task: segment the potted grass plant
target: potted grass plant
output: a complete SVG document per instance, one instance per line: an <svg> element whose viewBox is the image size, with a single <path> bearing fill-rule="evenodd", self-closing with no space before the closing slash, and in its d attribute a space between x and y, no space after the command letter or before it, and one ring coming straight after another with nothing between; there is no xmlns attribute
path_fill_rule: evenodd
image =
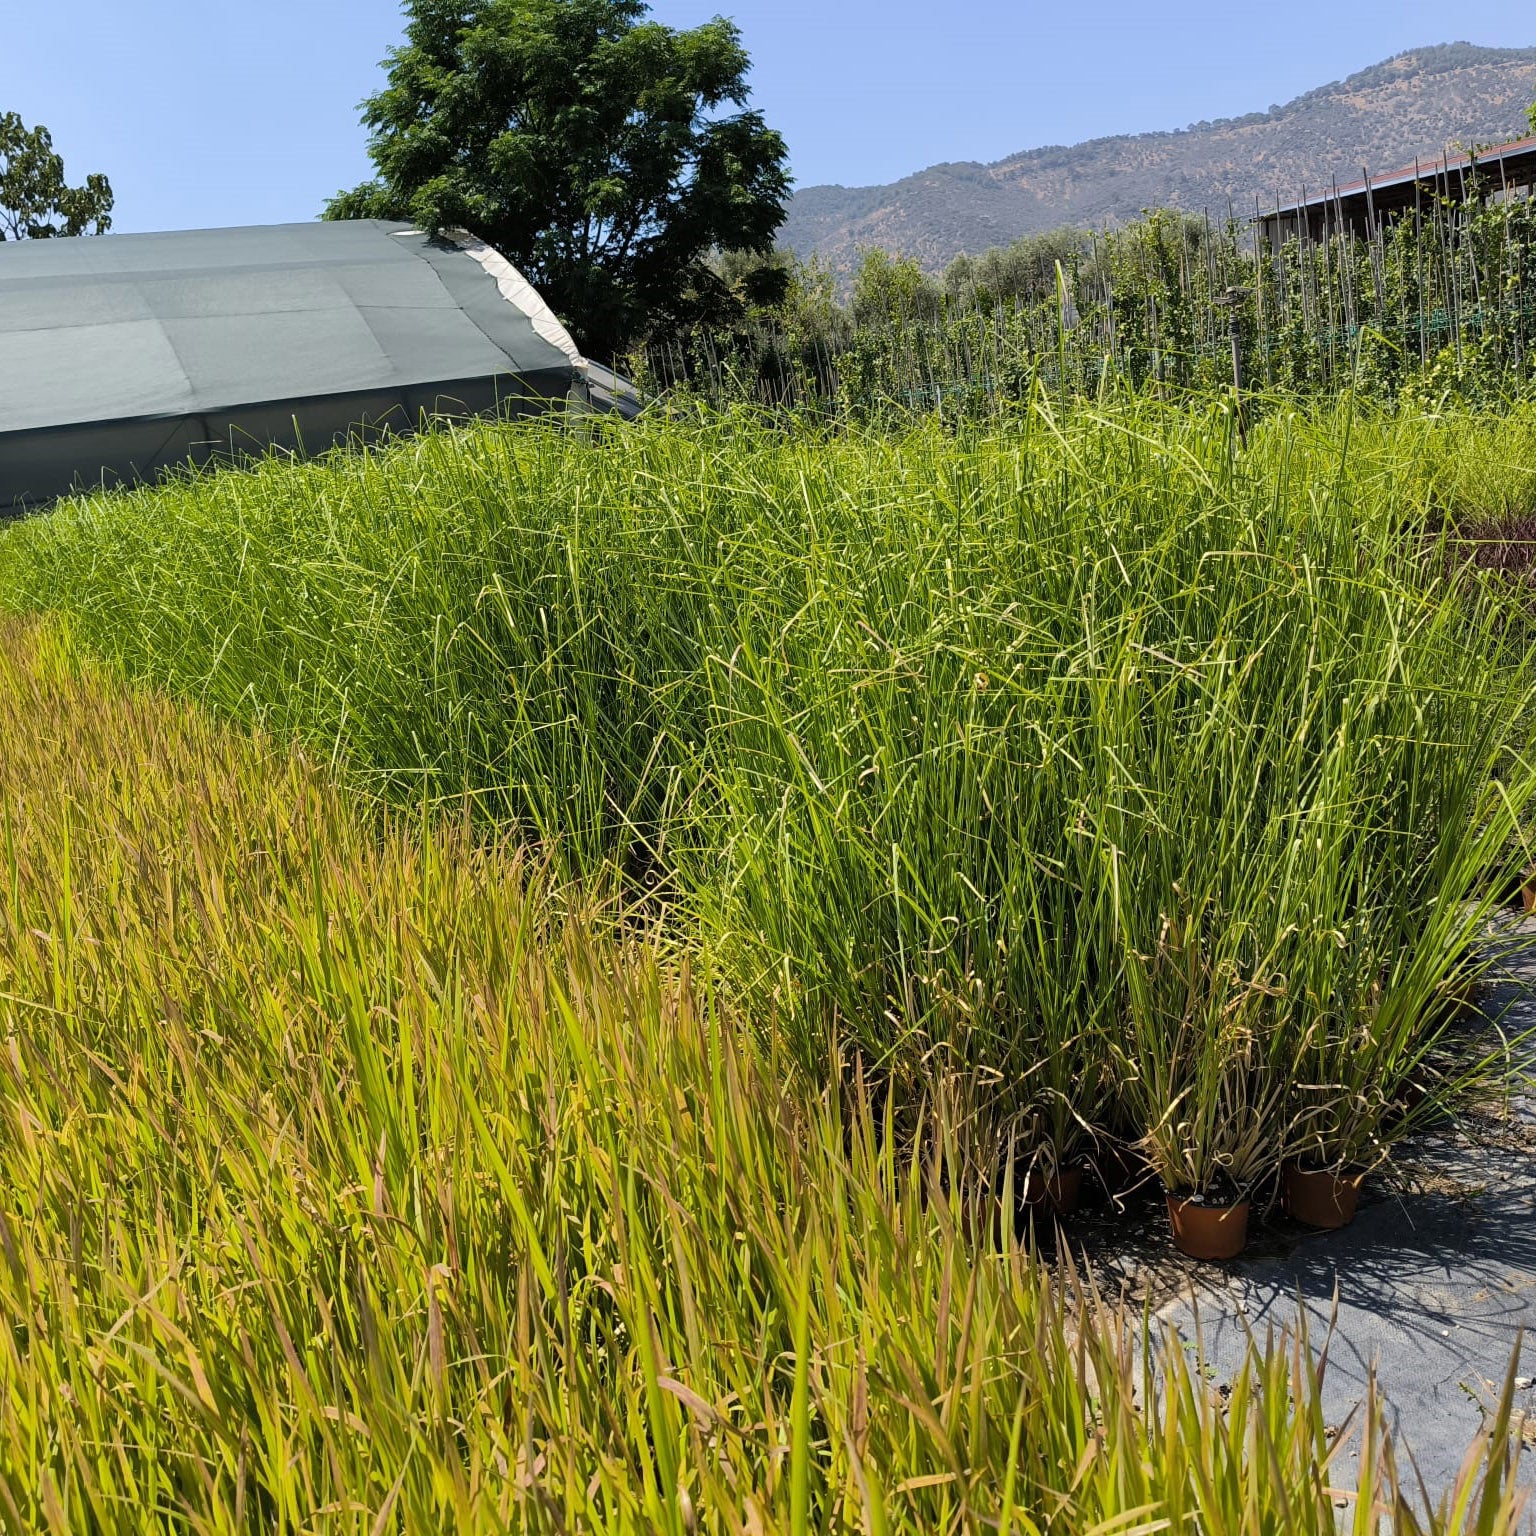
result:
<svg viewBox="0 0 1536 1536"><path fill-rule="evenodd" d="M1141 1129L1140 1149L1163 1184L1174 1244L1189 1257L1217 1261L1235 1258L1246 1245L1252 1190L1278 1171L1285 1077L1275 1060L1275 1018L1285 1009L1285 988L1275 982L1273 909L1246 868L1245 827L1227 803L1192 807L1188 795L1163 801L1168 826L1144 840L1139 895L1127 892L1120 904L1127 1004L1120 1091ZM1208 855L1218 833L1226 838L1232 857L1225 861ZM1176 816L1189 830L1188 837L1172 837Z"/></svg>
<svg viewBox="0 0 1536 1536"><path fill-rule="evenodd" d="M1016 1117L1015 1145L1023 1149L1024 1173L1021 1194L1023 1205L1065 1217L1078 1209L1087 1168L1087 1149L1094 1132L1090 1106L1100 1097L1104 1060L1099 1029L1092 1023L1074 1031L1045 1028L1033 1033L1029 1043L1030 1063L1019 1073L1026 1100Z"/></svg>
<svg viewBox="0 0 1536 1536"><path fill-rule="evenodd" d="M1074 1213L1080 1204L1085 1168L1072 1154L1076 1149L1069 1145L1064 1154L1048 1141L1041 1143L1026 1173L1022 1200L1027 1207L1048 1210L1059 1217Z"/></svg>
<svg viewBox="0 0 1536 1536"><path fill-rule="evenodd" d="M1017 871L1010 890L1009 927L1014 936L1006 957L1007 996L1027 1002L1027 1010L1015 1007L996 1021L994 1056L1005 1064L1005 1076L1014 1096L1016 1145L1022 1150L1022 1200L1026 1206L1066 1216L1078 1207L1087 1170L1089 1149L1101 1133L1112 1073L1106 1023L1121 1007L1122 989L1112 967L1105 964L1105 933L1114 934L1109 899L1092 878L1093 851L1068 845L1068 858L1051 866L1032 860Z"/></svg>
<svg viewBox="0 0 1536 1536"><path fill-rule="evenodd" d="M1087 1152L1094 1134L1093 1105L1101 1098L1104 1061L1099 1031L1093 1026L1042 1048L1029 1074L1034 1098L1025 1118L1031 1152L1023 1190L1024 1204L1065 1216L1079 1208L1087 1169Z"/></svg>
<svg viewBox="0 0 1536 1536"><path fill-rule="evenodd" d="M1506 1074L1513 1042L1476 1010L1478 990L1489 962L1481 950L1501 880L1481 879L1484 896L1475 900L1454 899L1473 885L1468 870L1499 872L1499 845L1518 809L1509 796L1491 795L1474 834L1442 852L1419 876L1375 900L1362 888L1359 915L1340 935L1339 964L1330 986L1317 988L1333 1004L1296 1031L1282 1188L1283 1206L1292 1218L1311 1227L1334 1230L1354 1220L1362 1180L1389 1159L1393 1146L1425 1125L1454 1113L1483 1083Z"/></svg>
<svg viewBox="0 0 1536 1536"><path fill-rule="evenodd" d="M1359 1029L1351 1040L1339 1038L1301 1062L1305 1073L1292 1088L1292 1097L1300 1104L1289 1130L1281 1183L1282 1208L1293 1221L1319 1230L1335 1230L1350 1224L1356 1216L1361 1185L1368 1173L1384 1159L1386 1150L1379 1138L1385 1106L1367 1073L1336 1072L1333 1080L1328 1080L1330 1066L1347 1060L1352 1045L1369 1053L1369 1029ZM1353 1083L1337 1080L1352 1075Z"/></svg>
<svg viewBox="0 0 1536 1536"><path fill-rule="evenodd" d="M1283 1092L1266 1062L1262 1007L1217 1007L1208 998L1179 1019L1164 1014L1132 1022L1134 1060L1127 1063L1126 1093L1139 1107L1144 1128L1140 1149L1163 1185L1174 1243L1182 1253L1199 1260L1222 1261L1236 1257L1246 1246L1253 1188L1273 1171L1277 1158L1277 1130Z"/></svg>
<svg viewBox="0 0 1536 1536"><path fill-rule="evenodd" d="M1206 1084L1192 1085L1185 1097L1170 1106L1167 1115L1151 1126L1143 1143L1151 1166L1162 1181L1175 1246L1188 1257L1212 1262L1236 1258L1246 1246L1251 1208L1250 1192L1272 1165L1273 1128L1271 1110L1249 1076L1240 1070L1223 1074L1214 1093L1205 1092Z"/></svg>
<svg viewBox="0 0 1536 1536"><path fill-rule="evenodd" d="M1377 998L1367 999L1347 1026L1315 1025L1297 1058L1282 1184L1283 1205L1293 1220L1318 1229L1337 1230L1354 1220L1362 1181L1390 1158L1393 1146L1426 1125L1454 1113L1480 1085L1503 1075L1512 1045L1502 1034L1482 1035L1465 1030L1462 1000L1469 986L1465 974L1457 971L1434 978L1430 962L1411 963Z"/></svg>
<svg viewBox="0 0 1536 1536"><path fill-rule="evenodd" d="M1282 1208L1295 1222L1318 1229L1341 1228L1354 1220L1362 1179L1384 1154L1378 1139L1383 1117L1379 1078L1383 1053L1380 1029L1400 1016L1405 1023L1413 1017L1399 997L1383 1016L1382 1007L1391 989L1393 958L1405 945L1400 879L1384 894L1373 881L1370 864L1345 868L1347 856L1336 859L1331 882L1325 875L1311 885L1311 930L1299 925L1298 942L1292 947L1293 987L1288 1013L1280 1022L1289 1092L1280 1191ZM1334 943L1315 941L1331 932Z"/></svg>
<svg viewBox="0 0 1536 1536"><path fill-rule="evenodd" d="M1079 1206L1087 1167L1087 1153L1096 1131L1099 1110L1104 1098L1108 1063L1102 1021L1107 993L1089 980L1080 985L1054 990L1057 1006L1045 1008L1037 1039L1031 1043L1034 1062L1024 1070L1034 1151L1025 1187L1025 1203L1046 1206L1058 1215L1069 1214Z"/></svg>

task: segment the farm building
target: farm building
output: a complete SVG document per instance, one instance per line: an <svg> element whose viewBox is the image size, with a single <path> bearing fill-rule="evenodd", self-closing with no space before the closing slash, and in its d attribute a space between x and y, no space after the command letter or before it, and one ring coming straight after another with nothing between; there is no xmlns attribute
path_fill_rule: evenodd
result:
<svg viewBox="0 0 1536 1536"><path fill-rule="evenodd" d="M75 488L144 480L171 466L276 447L314 451L343 440L357 427L410 427L425 413L470 414L499 409L528 410L587 395L587 366L570 335L530 285L493 249L465 234L433 239L403 224L357 221L0 244L0 510L36 504Z"/></svg>
<svg viewBox="0 0 1536 1536"><path fill-rule="evenodd" d="M1471 154L1447 154L1438 160L1410 165L1377 177L1364 169L1361 179L1320 189L1294 203L1258 211L1257 224L1277 251L1285 240L1298 236L1317 241L1345 232L1364 238L1405 215L1428 212L1442 198L1457 203L1531 195L1536 189L1536 139L1535 135Z"/></svg>

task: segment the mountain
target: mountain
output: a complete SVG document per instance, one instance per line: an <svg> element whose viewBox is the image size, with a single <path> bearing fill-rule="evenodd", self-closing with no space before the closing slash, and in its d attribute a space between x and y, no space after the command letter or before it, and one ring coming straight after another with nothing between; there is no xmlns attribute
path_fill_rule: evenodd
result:
<svg viewBox="0 0 1536 1536"><path fill-rule="evenodd" d="M954 256L1068 224L1091 228L1136 216L1144 208L1168 206L1225 215L1229 204L1251 215L1255 201L1293 200L1302 189L1358 179L1364 166L1379 173L1443 154L1445 147L1507 140L1528 131L1526 115L1536 94L1536 49L1493 49L1458 43L1408 52L1272 109L1173 131L1111 137L1026 151L989 165L970 162L937 165L891 185L871 187L812 186L795 193L781 240L803 256L818 252L840 271L850 271L862 246L876 246L916 257L928 269L938 271Z"/></svg>

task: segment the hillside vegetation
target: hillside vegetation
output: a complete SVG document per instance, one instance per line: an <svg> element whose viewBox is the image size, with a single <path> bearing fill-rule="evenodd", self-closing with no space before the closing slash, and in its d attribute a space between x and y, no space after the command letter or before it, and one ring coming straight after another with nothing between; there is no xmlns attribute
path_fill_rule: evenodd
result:
<svg viewBox="0 0 1536 1536"><path fill-rule="evenodd" d="M1442 156L1448 147L1503 141L1528 132L1527 114L1536 91L1536 49L1487 49L1455 43L1406 53L1289 101L1236 119L1197 123L1179 131L1117 136L1027 151L988 165L967 162L930 167L892 185L857 188L813 185L795 193L781 239L800 256L821 255L839 272L852 272L861 248L876 247L916 258L929 272L938 272L954 258L1066 225L1092 229L1134 218L1145 209L1167 208L1224 217L1230 204L1245 219L1258 202L1295 201L1303 190L1356 180L1365 166L1378 174Z"/></svg>

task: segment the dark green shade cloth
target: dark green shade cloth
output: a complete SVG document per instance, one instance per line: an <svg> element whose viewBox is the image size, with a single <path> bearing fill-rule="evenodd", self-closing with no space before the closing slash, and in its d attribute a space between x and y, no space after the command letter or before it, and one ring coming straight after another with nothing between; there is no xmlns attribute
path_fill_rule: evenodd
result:
<svg viewBox="0 0 1536 1536"><path fill-rule="evenodd" d="M39 503L75 488L148 479L169 466L274 447L319 451L361 426L410 428L426 413L462 414L534 408L569 397L582 381L573 348L549 341L477 258L454 242L433 240L403 224L359 221L0 243L0 509Z"/></svg>

